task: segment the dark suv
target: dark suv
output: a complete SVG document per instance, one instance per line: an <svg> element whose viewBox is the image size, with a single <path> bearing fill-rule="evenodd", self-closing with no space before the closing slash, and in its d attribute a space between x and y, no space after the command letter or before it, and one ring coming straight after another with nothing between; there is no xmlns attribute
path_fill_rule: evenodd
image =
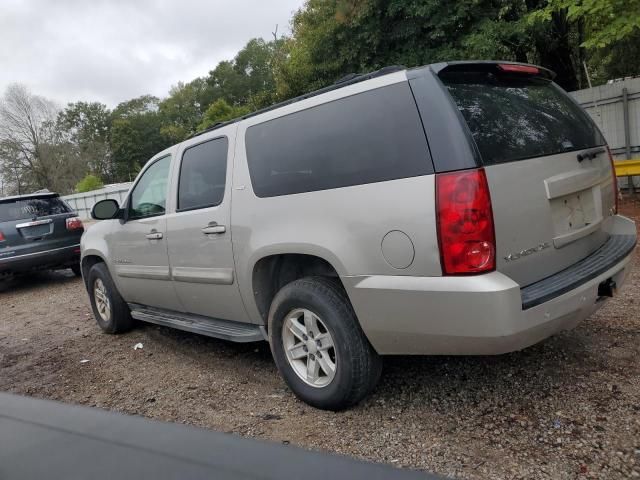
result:
<svg viewBox="0 0 640 480"><path fill-rule="evenodd" d="M26 195L0 198L0 279L34 270L70 268L79 277L80 239L84 229L82 222L75 212L57 194L48 192Z"/></svg>

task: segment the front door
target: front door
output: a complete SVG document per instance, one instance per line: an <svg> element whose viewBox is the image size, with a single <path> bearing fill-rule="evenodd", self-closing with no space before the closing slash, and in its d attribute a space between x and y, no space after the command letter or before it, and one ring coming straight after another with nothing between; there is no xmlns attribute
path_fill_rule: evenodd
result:
<svg viewBox="0 0 640 480"><path fill-rule="evenodd" d="M114 229L110 244L118 289L125 301L155 307L182 310L171 280L167 249L166 228L167 224L166 205L171 160L171 156L167 155L153 162L139 178L130 194L126 207L126 221Z"/></svg>
<svg viewBox="0 0 640 480"><path fill-rule="evenodd" d="M211 133L205 138L199 137L186 144L181 156L178 185L174 190L176 197L176 211L167 216L167 235L172 278L179 298L186 312L221 319L247 322L247 316L239 291L235 275L231 238L230 188L234 137L237 125L226 129Z"/></svg>

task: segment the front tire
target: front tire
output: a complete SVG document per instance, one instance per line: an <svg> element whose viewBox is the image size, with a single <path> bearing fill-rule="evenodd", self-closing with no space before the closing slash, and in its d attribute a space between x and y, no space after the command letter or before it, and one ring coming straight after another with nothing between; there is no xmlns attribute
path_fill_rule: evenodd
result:
<svg viewBox="0 0 640 480"><path fill-rule="evenodd" d="M134 322L130 314L129 308L118 292L104 263L97 263L89 270L87 285L92 309L97 322L101 329L107 333L113 334L122 333L130 330L133 326Z"/></svg>
<svg viewBox="0 0 640 480"><path fill-rule="evenodd" d="M357 403L370 393L379 380L382 362L362 331L346 294L338 283L325 277L310 277L297 280L283 287L274 298L269 314L269 337L272 353L278 369L289 387L300 399L317 408L331 410L341 410Z"/></svg>

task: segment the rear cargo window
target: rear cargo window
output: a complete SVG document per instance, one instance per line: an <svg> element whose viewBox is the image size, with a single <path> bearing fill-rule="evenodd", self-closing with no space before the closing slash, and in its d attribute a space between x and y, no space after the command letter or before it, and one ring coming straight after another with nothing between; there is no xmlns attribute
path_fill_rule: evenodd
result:
<svg viewBox="0 0 640 480"><path fill-rule="evenodd" d="M322 190L424 175L433 172L426 139L414 99L407 83L400 83L347 97L275 119L248 128L246 136L247 159L254 192L259 198Z"/></svg>
<svg viewBox="0 0 640 480"><path fill-rule="evenodd" d="M50 197L48 198L34 198L14 200L12 201L0 202L0 222L20 220L59 214L68 213L72 211L70 207L61 199L57 197Z"/></svg>
<svg viewBox="0 0 640 480"><path fill-rule="evenodd" d="M513 76L504 78L489 72L454 72L440 75L470 129L485 165L501 163L583 149L603 145L605 141L592 120L567 94L550 81L535 77L518 78Z"/></svg>

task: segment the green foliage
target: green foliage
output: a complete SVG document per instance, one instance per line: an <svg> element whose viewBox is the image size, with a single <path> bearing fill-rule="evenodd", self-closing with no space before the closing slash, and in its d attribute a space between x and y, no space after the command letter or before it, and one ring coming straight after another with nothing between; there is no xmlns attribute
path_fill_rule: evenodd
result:
<svg viewBox="0 0 640 480"><path fill-rule="evenodd" d="M439 61L465 59L498 59L537 63L557 72L556 82L568 90L586 87L582 65L583 61L604 59L594 64L601 66L600 78L605 79L614 66L614 58L620 58L624 43L638 32L640 0L585 0L578 2L562 0L459 0L448 2L437 0L310 0L293 16L293 35L286 43L287 60L277 65L277 91L279 98L286 98L327 85L347 74L374 70L387 65L399 64L411 67ZM637 56L623 55L626 60L622 69L627 74L638 73L640 62ZM610 49L606 54L596 49ZM615 66L620 67L622 62L616 61Z"/></svg>
<svg viewBox="0 0 640 480"><path fill-rule="evenodd" d="M77 153L81 160L85 162L89 170L95 172L104 179L109 179L113 176L109 145L111 124L111 113L106 105L96 102L78 102L68 104L66 108L58 114L57 127L62 135L77 149Z"/></svg>
<svg viewBox="0 0 640 480"><path fill-rule="evenodd" d="M76 192L81 193L87 192L99 189L104 186L103 182L96 176L92 174L87 174L81 181L77 183L75 188Z"/></svg>
<svg viewBox="0 0 640 480"><path fill-rule="evenodd" d="M525 38L514 41L524 28L510 20L517 17L516 1L484 0L461 0L450 2L435 0L310 0L293 17L293 37L288 41L289 59L281 68L279 75L278 93L284 97L301 94L305 91L326 85L349 73L365 72L396 64L411 67L439 61L475 58L499 58L508 59L523 58L518 49L527 44Z"/></svg>
<svg viewBox="0 0 640 480"><path fill-rule="evenodd" d="M584 22L586 33L582 46L591 50L605 48L638 34L640 30L640 0L582 0L578 3L574 0L549 0L546 6L531 13L529 17L529 22L550 22L554 13L565 12L569 22L577 23Z"/></svg>
<svg viewBox="0 0 640 480"><path fill-rule="evenodd" d="M274 72L284 41L280 40L266 41L262 39L252 39L238 53L233 60L220 62L215 69L211 71L207 80L213 91L214 99L224 99L228 104L233 106L250 105L254 108L260 108L271 103L275 100L275 83Z"/></svg>
<svg viewBox="0 0 640 480"><path fill-rule="evenodd" d="M191 134L195 133L206 109L215 99L214 90L204 78L198 78L186 84L181 82L171 88L168 97L159 103L159 112L162 118L163 125L161 130L163 135L173 143L180 142Z"/></svg>
<svg viewBox="0 0 640 480"><path fill-rule="evenodd" d="M159 99L148 94L119 104L112 113L111 134L111 151L113 156L115 175L118 180L132 180L139 169L154 155L172 144L172 139L164 136L161 130L163 126L163 119L159 111Z"/></svg>
<svg viewBox="0 0 640 480"><path fill-rule="evenodd" d="M208 107L205 113L203 119L198 128L199 131L206 129L220 122L224 122L244 115L250 111L247 107L239 106L231 106L223 99L219 99Z"/></svg>

